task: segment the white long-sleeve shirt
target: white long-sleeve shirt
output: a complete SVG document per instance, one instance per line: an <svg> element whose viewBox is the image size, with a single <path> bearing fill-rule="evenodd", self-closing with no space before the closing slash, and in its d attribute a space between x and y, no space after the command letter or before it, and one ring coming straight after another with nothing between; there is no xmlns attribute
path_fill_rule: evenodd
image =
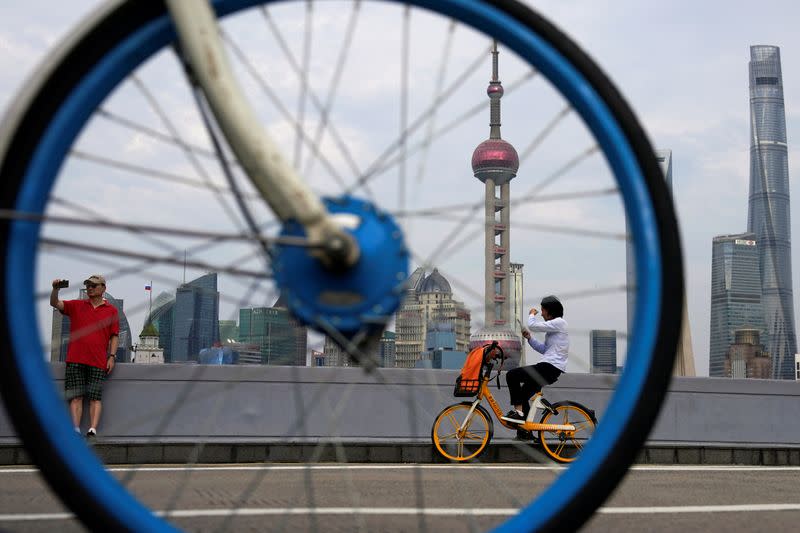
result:
<svg viewBox="0 0 800 533"><path fill-rule="evenodd" d="M545 332L545 339L544 343L539 342L532 336L527 339L530 346L536 351L542 354L541 361L549 363L565 373L568 356L569 346L569 337L567 331L567 322L561 317L554 318L550 320L546 321L538 314L536 315L529 315L528 323L528 327L531 332Z"/></svg>

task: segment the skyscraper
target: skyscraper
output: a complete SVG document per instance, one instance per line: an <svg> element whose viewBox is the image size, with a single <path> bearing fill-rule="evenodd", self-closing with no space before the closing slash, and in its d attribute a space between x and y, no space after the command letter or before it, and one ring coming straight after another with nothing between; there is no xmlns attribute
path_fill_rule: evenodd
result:
<svg viewBox="0 0 800 533"><path fill-rule="evenodd" d="M617 367L617 353L616 330L590 330L590 373L595 374L601 373L606 374L615 374Z"/></svg>
<svg viewBox="0 0 800 533"><path fill-rule="evenodd" d="M164 351L163 355L165 362L171 362L172 344L172 338L173 314L175 299L175 295L165 291L160 293L153 303L150 312L145 321L145 324L151 324L155 326L159 337L159 344Z"/></svg>
<svg viewBox="0 0 800 533"><path fill-rule="evenodd" d="M220 336L221 343L237 343L239 339L239 332L237 322L234 320L219 320Z"/></svg>
<svg viewBox="0 0 800 533"><path fill-rule="evenodd" d="M762 302L767 330L766 347L773 359L773 376L780 379L793 379L794 354L797 350L792 289L790 220L790 201L786 130L780 51L777 46L756 45L750 47L749 78L750 112L750 181L749 188L748 231L754 234L759 246L760 275Z"/></svg>
<svg viewBox="0 0 800 533"><path fill-rule="evenodd" d="M456 336L456 349L465 352L469 349L470 338L471 316L469 311L463 303L455 299L450 283L436 268L427 276L424 268L420 267L415 270L409 278L406 288L406 293L396 316L396 336L395 340L396 366L402 368L414 368L416 362L426 350L425 341L429 324L433 322L440 323L445 322L452 325Z"/></svg>
<svg viewBox="0 0 800 533"><path fill-rule="evenodd" d="M172 333L172 350L168 361L173 362L195 361L201 349L210 347L215 342L219 341L219 293L217 289L217 273L209 273L178 287L173 308Z"/></svg>
<svg viewBox="0 0 800 533"><path fill-rule="evenodd" d="M736 329L749 328L764 332L765 326L761 295L761 285L759 273L759 246L753 233L717 236L713 239L712 260L709 365L709 376L714 377L726 377L725 361L730 345L734 343Z"/></svg>
<svg viewBox="0 0 800 533"><path fill-rule="evenodd" d="M306 362L307 340L307 328L299 324L290 314L281 296L271 308L261 307L249 309L239 309L239 337L242 342L258 346L261 353L261 364L288 366L305 366Z"/></svg>
<svg viewBox="0 0 800 533"><path fill-rule="evenodd" d="M396 334L392 331L384 331L380 341L379 354L379 363L381 367L392 368L396 366L396 350L395 346Z"/></svg>
<svg viewBox="0 0 800 533"><path fill-rule="evenodd" d="M676 360L673 369L673 375L682 376L696 376L690 324L688 317L687 300L684 294L684 304L682 314L682 323L681 334L676 351ZM636 286L635 259L632 244L630 240L626 243L626 273L627 295L627 330L629 334L632 330L632 323L635 310L635 294ZM659 149L655 151L655 155L661 169L670 192L672 192L672 151L668 149ZM627 218L626 220L626 235L629 235Z"/></svg>
<svg viewBox="0 0 800 533"><path fill-rule="evenodd" d="M485 241L484 245L485 265L485 327L471 337L470 349L497 340L509 358L505 366L510 369L518 366L521 352L521 339L513 330L510 296L511 271L510 266L510 181L515 177L519 167L519 158L515 148L501 137L501 110L500 103L504 90L499 79L497 42L492 47L492 77L487 90L490 101L490 138L482 142L474 150L471 160L473 175L485 185Z"/></svg>
<svg viewBox="0 0 800 533"><path fill-rule="evenodd" d="M729 347L724 366L725 377L740 378L770 379L772 376L771 359L760 343L760 332L756 329L742 328L734 331L734 341Z"/></svg>

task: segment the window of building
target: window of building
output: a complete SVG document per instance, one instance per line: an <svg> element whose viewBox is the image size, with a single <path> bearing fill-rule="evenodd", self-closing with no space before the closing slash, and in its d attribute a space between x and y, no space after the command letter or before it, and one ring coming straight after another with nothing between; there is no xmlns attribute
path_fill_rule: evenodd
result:
<svg viewBox="0 0 800 533"><path fill-rule="evenodd" d="M778 83L778 78L776 77L757 77L756 80L756 84L759 85L777 85Z"/></svg>

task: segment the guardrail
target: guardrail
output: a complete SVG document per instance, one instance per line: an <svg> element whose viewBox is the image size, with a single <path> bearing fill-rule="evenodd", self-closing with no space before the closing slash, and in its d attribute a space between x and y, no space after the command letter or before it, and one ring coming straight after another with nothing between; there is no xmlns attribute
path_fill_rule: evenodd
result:
<svg viewBox="0 0 800 533"><path fill-rule="evenodd" d="M455 402L452 391L457 371L409 369L380 369L368 374L357 368L266 367L262 366L146 365L119 364L106 385L100 434L105 445L140 447L150 444L190 445L202 440L207 447L236 444L256 460L270 459L267 448L328 440L383 449L376 456L403 458L402 452L387 452L384 447L401 444L410 450L427 444L433 419L444 406ZM776 462L784 464L800 463L800 424L795 423L800 409L800 383L786 381L675 377L641 462L709 462L716 453L720 462ZM606 410L618 377L604 375L564 374L558 382L544 390L550 402L571 399L595 409L601 425L604 417L614 415ZM0 413L0 443L18 448L15 433L4 413ZM55 386L63 389L63 363L52 365ZM497 423L494 435L500 445L513 434ZM508 389L492 390L501 406L508 406ZM217 454L218 460L237 460L232 448ZM21 452L7 453L4 462L17 462ZM406 456L424 460L428 452L407 452ZM300 451L273 453L292 458ZM128 452L116 454L119 460L128 460Z"/></svg>

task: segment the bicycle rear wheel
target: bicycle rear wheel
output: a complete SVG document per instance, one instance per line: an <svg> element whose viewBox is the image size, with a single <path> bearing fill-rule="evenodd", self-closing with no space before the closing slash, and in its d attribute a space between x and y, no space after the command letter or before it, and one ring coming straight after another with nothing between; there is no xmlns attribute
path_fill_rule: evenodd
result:
<svg viewBox="0 0 800 533"><path fill-rule="evenodd" d="M655 418L667 387L679 332L683 293L680 249L675 218L668 191L647 137L623 98L590 58L553 26L525 6L512 1L479 2L452 0L410 3L492 36L552 83L593 135L621 194L625 212L631 224L638 280L636 317L628 348L626 369L610 407L616 416L603 424L578 461L539 498L504 526L508 531L573 529L579 527L612 491L637 453ZM117 1L109 5L77 29L37 73L4 120L0 134L0 201L7 212L43 215L56 199L51 194L60 171L75 157L86 156L73 148L82 130L104 113L103 104L111 92L146 60L171 46L174 34L162 5L156 2ZM41 247L53 246L53 239L42 242L43 221L14 219L11 214L0 226L4 305L0 313L2 395L22 440L54 489L90 528L105 530L145 530L170 527L133 499L111 476L75 436L43 359L36 293L26 300L13 287L41 287L34 277ZM218 16L223 17L256 5L256 1L214 1ZM195 216L207 221L206 212ZM174 208L165 202L164 212Z"/></svg>
<svg viewBox="0 0 800 533"><path fill-rule="evenodd" d="M576 428L574 432L559 430L539 432L539 438L542 446L546 453L555 460L561 463L570 463L576 460L594 434L596 422L588 409L574 402L565 401L554 404L555 414L549 411L545 412L540 421L543 424L556 424L561 425L572 424Z"/></svg>

